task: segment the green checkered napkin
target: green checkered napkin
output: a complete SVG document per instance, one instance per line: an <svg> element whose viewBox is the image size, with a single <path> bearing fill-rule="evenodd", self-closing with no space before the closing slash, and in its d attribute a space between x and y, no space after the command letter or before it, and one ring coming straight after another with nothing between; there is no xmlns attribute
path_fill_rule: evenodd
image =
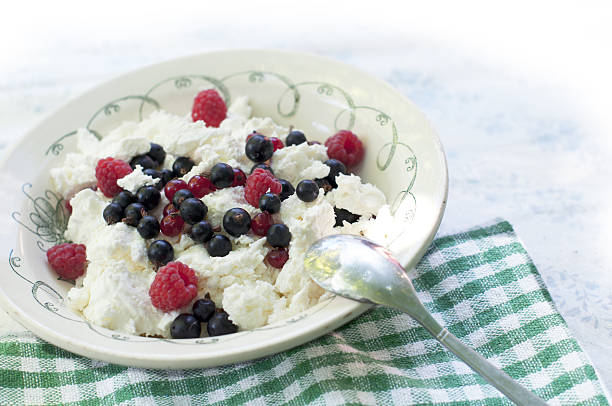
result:
<svg viewBox="0 0 612 406"><path fill-rule="evenodd" d="M7 405L30 404L144 405L153 404L250 404L254 405L285 404L443 404L498 405L511 403L436 341L410 317L386 308L375 308L337 331L300 347L256 361L209 369L169 371L148 370L119 366L80 357L37 339L31 334L0 335L0 402ZM438 238L411 276L425 306L454 334L538 395L553 404L609 405L593 368L556 309L536 269L508 222L501 222L464 233Z"/></svg>

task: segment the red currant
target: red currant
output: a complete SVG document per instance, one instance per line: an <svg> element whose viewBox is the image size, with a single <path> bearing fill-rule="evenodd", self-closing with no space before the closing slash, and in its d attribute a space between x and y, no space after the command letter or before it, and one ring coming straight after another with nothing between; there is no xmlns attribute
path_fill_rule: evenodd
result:
<svg viewBox="0 0 612 406"><path fill-rule="evenodd" d="M172 179L166 184L164 188L164 192L166 197L169 201L172 201L174 194L179 190L184 189L188 189L188 186L186 182L180 179Z"/></svg>
<svg viewBox="0 0 612 406"><path fill-rule="evenodd" d="M167 216L169 214L173 213L177 213L179 210L171 203L170 203L166 205L163 210L163 216Z"/></svg>
<svg viewBox="0 0 612 406"><path fill-rule="evenodd" d="M266 236L268 230L271 226L273 224L273 220L272 215L266 212L263 212L256 215L252 218L251 224L251 228L254 234L260 236Z"/></svg>
<svg viewBox="0 0 612 406"><path fill-rule="evenodd" d="M281 270L289 258L288 252L286 248L277 248L269 251L266 256L265 259L269 265L273 267Z"/></svg>
<svg viewBox="0 0 612 406"><path fill-rule="evenodd" d="M272 141L272 142L274 146L274 151L284 148L284 144L283 143L279 138L275 137L269 137L269 140Z"/></svg>
<svg viewBox="0 0 612 406"><path fill-rule="evenodd" d="M178 236L181 232L184 225L184 221L177 211L176 213L171 213L163 217L160 224L160 229L163 234L170 237Z"/></svg>
<svg viewBox="0 0 612 406"><path fill-rule="evenodd" d="M244 172L241 169L237 168L233 168L234 176L234 180L232 186L232 187L239 186L244 186L246 183L246 176Z"/></svg>
<svg viewBox="0 0 612 406"><path fill-rule="evenodd" d="M195 175L189 180L188 187L191 192L195 198L200 198L204 196L217 190L211 181L207 178L203 176L199 175Z"/></svg>

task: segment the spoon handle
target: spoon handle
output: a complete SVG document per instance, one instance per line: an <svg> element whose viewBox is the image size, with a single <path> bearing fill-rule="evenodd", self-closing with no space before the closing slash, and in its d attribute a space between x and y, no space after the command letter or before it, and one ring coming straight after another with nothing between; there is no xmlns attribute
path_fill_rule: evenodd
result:
<svg viewBox="0 0 612 406"><path fill-rule="evenodd" d="M455 336L437 322L425 308L421 305L421 309L415 312L414 306L409 313L412 316L436 338L440 343L468 365L502 393L519 406L528 405L547 405L544 401L487 360L474 350L463 343Z"/></svg>

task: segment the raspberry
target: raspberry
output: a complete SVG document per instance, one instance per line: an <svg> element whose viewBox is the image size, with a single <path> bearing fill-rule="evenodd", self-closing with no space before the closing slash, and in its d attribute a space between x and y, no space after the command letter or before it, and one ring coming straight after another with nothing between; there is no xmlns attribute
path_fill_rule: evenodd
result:
<svg viewBox="0 0 612 406"><path fill-rule="evenodd" d="M274 146L274 151L284 148L284 146L283 141L276 137L269 137L269 140L272 141L272 142Z"/></svg>
<svg viewBox="0 0 612 406"><path fill-rule="evenodd" d="M269 251L265 257L265 261L267 261L269 265L273 267L281 270L289 258L288 252L286 248L277 248Z"/></svg>
<svg viewBox="0 0 612 406"><path fill-rule="evenodd" d="M60 277L67 279L74 279L84 274L86 263L86 245L69 243L64 243L50 248L47 252L47 259L53 270L55 270Z"/></svg>
<svg viewBox="0 0 612 406"><path fill-rule="evenodd" d="M211 181L207 178L203 176L199 175L195 175L189 180L188 185L189 190L192 192L193 196L199 199L208 194L213 192L217 190Z"/></svg>
<svg viewBox="0 0 612 406"><path fill-rule="evenodd" d="M349 168L357 165L362 161L364 154L364 148L362 143L355 134L347 130L341 130L326 140L325 144L329 158L336 159L340 161Z"/></svg>
<svg viewBox="0 0 612 406"><path fill-rule="evenodd" d="M232 187L239 186L244 186L246 182L246 174L241 169L237 168L233 168L234 176L234 180L232 184Z"/></svg>
<svg viewBox="0 0 612 406"><path fill-rule="evenodd" d="M192 110L192 117L193 121L203 120L207 127L219 127L220 123L226 118L227 108L224 101L216 90L212 89L208 89L203 91L202 91L195 97Z"/></svg>
<svg viewBox="0 0 612 406"><path fill-rule="evenodd" d="M282 190L282 184L268 171L257 167L247 179L245 187L245 198L252 206L257 207L259 206L259 198L265 193L269 192L279 195Z"/></svg>
<svg viewBox="0 0 612 406"><path fill-rule="evenodd" d="M153 306L165 312L167 312L178 309L188 304L197 295L197 278L193 269L180 262L170 262L158 270L152 283L149 290L149 294Z"/></svg>
<svg viewBox="0 0 612 406"><path fill-rule="evenodd" d="M266 236L269 229L273 223L273 219L271 214L264 212L255 215L252 219L251 224L251 228L254 234L260 236Z"/></svg>
<svg viewBox="0 0 612 406"><path fill-rule="evenodd" d="M117 185L117 180L132 172L132 169L127 162L109 157L98 161L95 172L97 181L97 185L101 192L107 197L112 197L122 191L121 187Z"/></svg>

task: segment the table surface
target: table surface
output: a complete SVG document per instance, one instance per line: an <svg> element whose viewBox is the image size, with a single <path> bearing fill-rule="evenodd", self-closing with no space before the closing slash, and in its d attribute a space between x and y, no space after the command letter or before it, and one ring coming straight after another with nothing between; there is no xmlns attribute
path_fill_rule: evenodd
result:
<svg viewBox="0 0 612 406"><path fill-rule="evenodd" d="M324 48L314 42L303 41L299 48L289 46L281 38L258 41L257 46L305 50L332 57L363 69L389 82L416 103L432 121L438 132L447 153L450 178L448 205L440 232L460 230L496 217L506 218L513 224L539 269L559 309L606 383L612 381L612 281L609 276L612 255L606 244L610 242L608 228L612 220L611 193L604 188L612 177L607 136L580 114L580 105L572 101L566 89L545 84L529 77L458 52L443 44L418 41L378 47L375 40L355 45L331 43ZM216 48L235 47L238 43L231 39L211 41L206 30L183 30L180 43L143 43L127 38L107 42L87 43L77 40L65 42L60 38L49 42L49 50L0 68L0 157L29 129L72 97L119 74L154 62ZM0 309L0 332L23 329Z"/></svg>

